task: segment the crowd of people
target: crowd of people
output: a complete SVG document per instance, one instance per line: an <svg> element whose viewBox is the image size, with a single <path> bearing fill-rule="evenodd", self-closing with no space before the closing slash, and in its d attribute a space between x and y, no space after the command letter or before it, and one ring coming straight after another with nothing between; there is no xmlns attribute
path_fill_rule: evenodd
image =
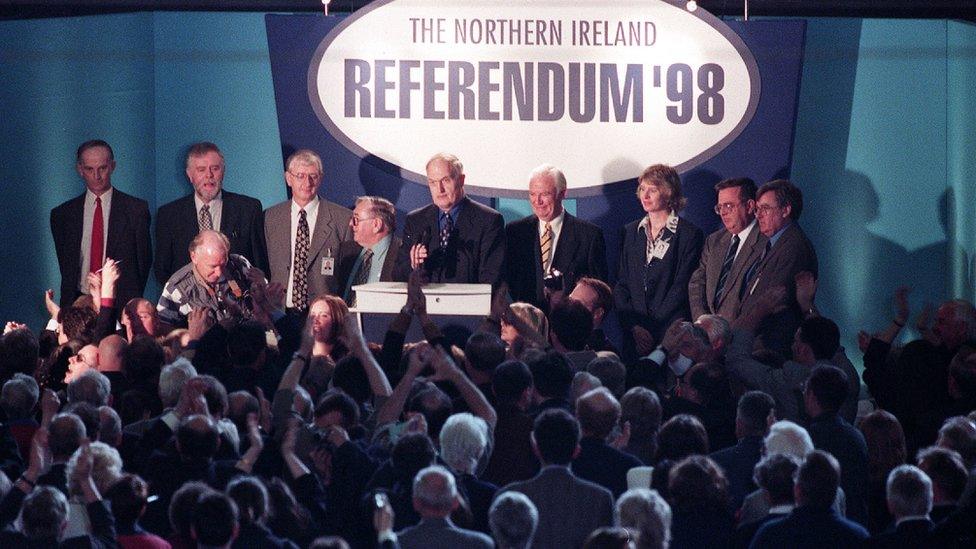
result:
<svg viewBox="0 0 976 549"><path fill-rule="evenodd" d="M864 381L840 343L839 327L817 310L817 255L799 225L803 194L788 181L723 180L715 188L723 227L709 236L677 214L685 207L679 175L669 166L651 165L638 179L637 196L647 215L627 226L617 274L611 287L602 231L565 211L566 178L555 166L541 166L529 176L530 217L505 225L499 213L465 196L463 166L453 155L436 154L426 166L432 204L408 214L402 237L396 235L396 209L382 197L360 197L350 210L320 198L323 164L314 151L296 151L285 163L290 199L263 212L255 199L223 191L224 156L211 142L192 145L185 165L195 193L159 208L152 254L147 203L111 188L114 154L103 140L79 146L76 165L87 191L52 211L51 221L62 273L60 305L51 290L43 297L51 319L43 329L7 322L0 344L0 534L5 546L167 548L201 547L570 548L974 547L976 536L976 307L955 299L915 322L921 338L896 345L910 315L906 288L895 293L891 324L858 334ZM432 282L484 282L494 289L490 311L474 331L428 313L424 286ZM351 309L360 284L394 280L406 281L405 303L380 341L368 341ZM151 268L164 287L157 304L142 297ZM615 312L623 338L608 337L601 325ZM413 324L421 326L423 341L407 341Z"/></svg>

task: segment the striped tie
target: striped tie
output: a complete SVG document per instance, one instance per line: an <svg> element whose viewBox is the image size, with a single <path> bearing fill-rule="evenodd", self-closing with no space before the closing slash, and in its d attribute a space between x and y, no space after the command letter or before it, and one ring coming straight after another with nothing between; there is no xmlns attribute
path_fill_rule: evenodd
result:
<svg viewBox="0 0 976 549"><path fill-rule="evenodd" d="M739 243L739 239L738 235L733 235L727 254L723 262L713 299L713 310L717 310L719 300L722 295L723 290L735 259Z"/></svg>
<svg viewBox="0 0 976 549"><path fill-rule="evenodd" d="M199 228L201 232L207 230L213 230L213 223L211 214L208 203L201 207L199 214Z"/></svg>
<svg viewBox="0 0 976 549"><path fill-rule="evenodd" d="M550 222L545 222L544 232L541 238L541 256L543 271L546 272L550 266L552 250L552 245L553 233Z"/></svg>

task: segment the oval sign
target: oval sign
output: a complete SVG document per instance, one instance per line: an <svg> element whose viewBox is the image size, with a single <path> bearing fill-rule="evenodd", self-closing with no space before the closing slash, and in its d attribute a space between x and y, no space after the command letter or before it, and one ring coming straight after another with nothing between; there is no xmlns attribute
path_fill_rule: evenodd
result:
<svg viewBox="0 0 976 549"><path fill-rule="evenodd" d="M739 135L754 115L760 94L760 73L751 52L728 26L702 9L690 13L679 3L652 0L605 3L566 0L508 1L377 0L343 21L320 43L308 70L309 97L320 120L335 137L361 157L373 156L400 168L402 177L426 184L425 162L439 150L455 154L465 163L466 187L489 196L525 196L529 171L543 162L554 164L566 173L571 197L599 194L603 185L636 178L647 164L667 163L685 172L714 156Z"/></svg>

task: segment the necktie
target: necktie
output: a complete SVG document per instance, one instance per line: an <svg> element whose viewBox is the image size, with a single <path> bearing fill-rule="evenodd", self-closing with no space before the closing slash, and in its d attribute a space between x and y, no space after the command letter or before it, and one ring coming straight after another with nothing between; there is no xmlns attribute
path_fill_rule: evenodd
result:
<svg viewBox="0 0 976 549"><path fill-rule="evenodd" d="M102 205L100 197L96 197L95 202L95 208L91 235L90 256L89 272L96 272L101 269L104 252L104 221Z"/></svg>
<svg viewBox="0 0 976 549"><path fill-rule="evenodd" d="M752 294L754 287L754 283L761 272L765 258L771 250L772 245L772 241L767 241L763 252L760 257L750 268L748 272L742 288L742 293L748 294Z"/></svg>
<svg viewBox="0 0 976 549"><path fill-rule="evenodd" d="M735 259L739 243L739 239L738 235L733 235L730 245L724 260L722 266L718 280L713 298L713 309L717 309L719 300L721 296L728 277Z"/></svg>
<svg viewBox="0 0 976 549"><path fill-rule="evenodd" d="M550 264L552 251L552 245L553 233L550 222L546 222L540 244L541 246L541 257L543 270L545 273L548 269Z"/></svg>
<svg viewBox="0 0 976 549"><path fill-rule="evenodd" d="M301 310L306 309L308 300L307 277L307 260L310 243L309 230L306 213L303 209L299 211L299 218L294 252L293 271L292 303L295 308Z"/></svg>
<svg viewBox="0 0 976 549"><path fill-rule="evenodd" d="M446 249L448 245L453 228L453 221L449 213L442 213L442 221L443 221L440 233L440 247Z"/></svg>
<svg viewBox="0 0 976 549"><path fill-rule="evenodd" d="M201 232L207 230L213 230L213 222L209 206L209 204L204 204L201 208L199 214L199 228Z"/></svg>

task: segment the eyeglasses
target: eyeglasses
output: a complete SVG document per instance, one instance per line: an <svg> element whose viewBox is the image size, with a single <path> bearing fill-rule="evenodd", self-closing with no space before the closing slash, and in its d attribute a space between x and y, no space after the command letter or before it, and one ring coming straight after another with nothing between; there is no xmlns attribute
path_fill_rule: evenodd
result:
<svg viewBox="0 0 976 549"><path fill-rule="evenodd" d="M765 215L769 213L774 210L783 209L779 206L772 206L764 204L756 207L756 215Z"/></svg>
<svg viewBox="0 0 976 549"><path fill-rule="evenodd" d="M727 213L731 212L737 208L740 203L732 202L727 203L716 204L713 211L717 214Z"/></svg>
<svg viewBox="0 0 976 549"><path fill-rule="evenodd" d="M303 182L308 181L314 183L318 181L321 177L321 174L315 173L299 173L293 172L289 170L288 174L289 173L298 180Z"/></svg>
<svg viewBox="0 0 976 549"><path fill-rule="evenodd" d="M367 217L361 218L355 215L351 216L351 221L354 226L355 226L364 221L375 219L375 217Z"/></svg>

